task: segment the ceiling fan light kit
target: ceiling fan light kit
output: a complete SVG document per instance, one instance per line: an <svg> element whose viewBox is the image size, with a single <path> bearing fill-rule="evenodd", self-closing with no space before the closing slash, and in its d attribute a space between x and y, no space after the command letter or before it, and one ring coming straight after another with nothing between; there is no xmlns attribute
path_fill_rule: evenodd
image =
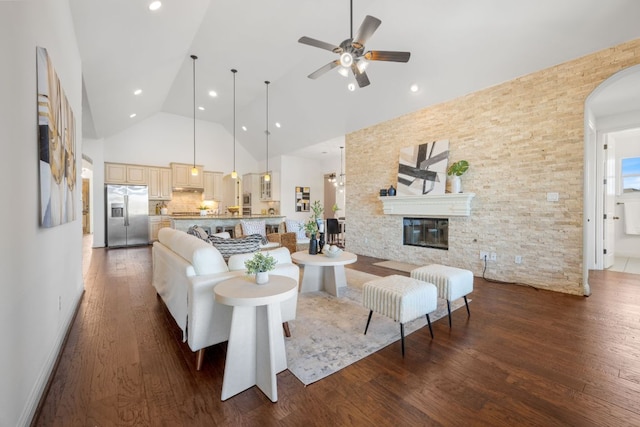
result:
<svg viewBox="0 0 640 427"><path fill-rule="evenodd" d="M339 55L338 59L330 62L307 76L311 79L315 79L340 65L339 73L346 77L350 69L360 89L371 84L365 71L369 61L409 62L411 52L391 51L365 51L365 44L381 24L381 20L369 15L365 17L354 38L353 35L353 1L351 0L350 16L351 28L350 37L342 42L338 46L305 36L301 37L297 42L330 51ZM355 90L355 86L352 82L348 86L349 90Z"/></svg>

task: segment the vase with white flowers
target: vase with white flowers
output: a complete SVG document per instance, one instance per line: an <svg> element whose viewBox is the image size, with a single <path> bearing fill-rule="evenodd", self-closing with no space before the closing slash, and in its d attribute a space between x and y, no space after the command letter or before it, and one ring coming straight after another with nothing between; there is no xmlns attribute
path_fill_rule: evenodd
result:
<svg viewBox="0 0 640 427"><path fill-rule="evenodd" d="M254 256L246 261L245 264L247 274L256 274L256 283L260 285L268 283L269 279L268 272L274 269L277 262L275 258L263 252L256 252Z"/></svg>

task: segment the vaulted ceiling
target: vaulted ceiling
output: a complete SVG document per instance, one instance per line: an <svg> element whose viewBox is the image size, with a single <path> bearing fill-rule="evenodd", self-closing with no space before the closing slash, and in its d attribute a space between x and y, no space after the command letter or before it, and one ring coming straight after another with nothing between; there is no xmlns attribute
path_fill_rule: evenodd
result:
<svg viewBox="0 0 640 427"><path fill-rule="evenodd" d="M307 75L338 57L335 53L297 43L302 35L338 45L350 35L350 0L163 0L161 9L152 13L147 7L150 0L116 0L104 1L70 0L82 62L84 86L83 133L88 138L107 138L161 111L193 118L192 53L199 57L196 63L196 104L206 109L195 111L198 119L219 123L233 134L233 68L238 70L236 81L236 133L238 141L259 159L264 157L266 118L265 80L269 80L270 155L289 153L331 140L347 133L639 37L640 2L633 0L467 0L447 1L425 0L354 0L353 33L368 14L378 18L383 22L366 44L366 49L411 51L409 63L372 62L366 70L372 85L351 92L346 87L353 77L343 78L335 69L313 81ZM408 90L413 83L420 87L415 93ZM212 89L219 95L214 98L207 95ZM143 94L132 95L139 87Z"/></svg>

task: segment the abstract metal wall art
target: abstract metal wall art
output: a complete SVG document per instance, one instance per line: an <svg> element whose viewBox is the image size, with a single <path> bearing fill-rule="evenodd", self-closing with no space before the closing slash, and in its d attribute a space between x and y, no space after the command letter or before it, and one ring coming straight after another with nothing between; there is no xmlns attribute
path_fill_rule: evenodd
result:
<svg viewBox="0 0 640 427"><path fill-rule="evenodd" d="M404 195L420 195L428 194L441 195L445 194L446 182L446 173L448 161L449 149L449 140L441 140L415 146L405 147L400 150L399 160L397 193L399 196Z"/></svg>

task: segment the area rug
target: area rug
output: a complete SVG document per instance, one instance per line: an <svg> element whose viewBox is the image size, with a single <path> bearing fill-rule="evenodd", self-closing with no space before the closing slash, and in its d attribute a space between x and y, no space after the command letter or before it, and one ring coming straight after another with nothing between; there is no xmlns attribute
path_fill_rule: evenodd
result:
<svg viewBox="0 0 640 427"><path fill-rule="evenodd" d="M421 267L418 265L395 261L383 261L372 264L378 266L397 270L405 272L411 272L412 270Z"/></svg>
<svg viewBox="0 0 640 427"><path fill-rule="evenodd" d="M291 337L285 339L288 368L303 384L308 385L328 376L400 339L400 328L399 324L384 316L374 313L367 334L363 335L369 310L362 306L362 288L364 283L380 277L347 268L346 272L348 285L338 298L324 292L309 292L299 294L296 319L289 322ZM405 324L405 337L427 324L425 316ZM438 300L438 309L430 314L431 323L447 315L446 300ZM465 304L463 299L452 303L452 311Z"/></svg>

